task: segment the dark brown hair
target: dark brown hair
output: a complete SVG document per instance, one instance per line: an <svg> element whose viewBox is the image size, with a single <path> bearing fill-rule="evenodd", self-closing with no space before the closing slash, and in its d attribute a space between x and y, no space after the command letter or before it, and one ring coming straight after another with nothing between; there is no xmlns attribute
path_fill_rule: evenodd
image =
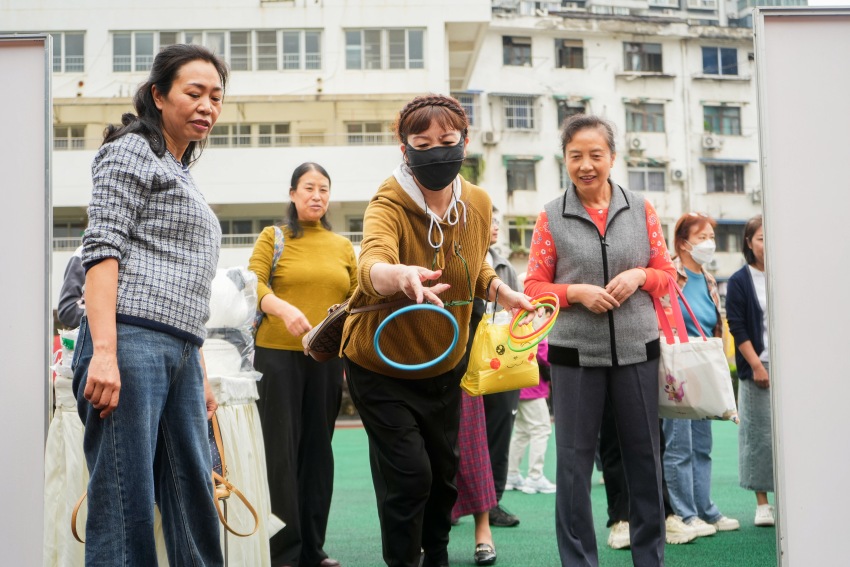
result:
<svg viewBox="0 0 850 567"><path fill-rule="evenodd" d="M761 214L758 214L747 221L744 228L744 237L742 243L742 252L748 265L753 265L757 263L757 260L751 247L752 246L751 242L755 234L763 225L763 218Z"/></svg>
<svg viewBox="0 0 850 567"><path fill-rule="evenodd" d="M289 192L290 194L296 190L299 182L304 175L310 171L314 171L325 177L328 181L328 186L330 189L331 179L324 167L314 162L305 162L298 166L293 172ZM303 231L298 218L298 212L294 202L290 202L285 219L283 224L289 228L291 233L291 238L297 238L303 235ZM332 228L326 214L321 217L320 221L323 227L330 231Z"/></svg>
<svg viewBox="0 0 850 567"><path fill-rule="evenodd" d="M161 94L168 95L179 72L183 66L197 60L205 61L213 65L220 78L222 89L226 88L228 73L227 65L207 48L199 45L174 44L163 48L155 57L148 79L140 85L134 96L133 103L137 114L125 113L122 117L122 126L109 125L104 132L104 145L129 133L135 133L146 138L153 152L160 158L166 154L166 144L162 129L162 116L154 101L151 87L155 85ZM199 157L206 140L191 141L182 156L176 156L185 166ZM197 148L199 153L194 155Z"/></svg>
<svg viewBox="0 0 850 567"><path fill-rule="evenodd" d="M595 115L583 114L577 114L571 116L564 120L560 136L561 142L561 153L564 154L567 146L577 132L586 129L599 129L603 131L611 154L616 154L614 135L614 127L609 121Z"/></svg>
<svg viewBox="0 0 850 567"><path fill-rule="evenodd" d="M468 134L469 120L459 101L454 98L444 95L430 94L416 97L404 106L393 126L395 132L400 142L405 144L409 135L424 132L435 122L445 129L461 131L461 138L466 138Z"/></svg>

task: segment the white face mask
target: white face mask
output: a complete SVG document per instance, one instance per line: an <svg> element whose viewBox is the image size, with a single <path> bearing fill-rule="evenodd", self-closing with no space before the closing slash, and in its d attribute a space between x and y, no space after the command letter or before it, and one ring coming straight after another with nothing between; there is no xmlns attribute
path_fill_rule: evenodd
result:
<svg viewBox="0 0 850 567"><path fill-rule="evenodd" d="M716 247L714 239L710 239L701 242L695 245L688 242L691 247L690 253L692 258L700 265L704 265L708 263L713 259Z"/></svg>

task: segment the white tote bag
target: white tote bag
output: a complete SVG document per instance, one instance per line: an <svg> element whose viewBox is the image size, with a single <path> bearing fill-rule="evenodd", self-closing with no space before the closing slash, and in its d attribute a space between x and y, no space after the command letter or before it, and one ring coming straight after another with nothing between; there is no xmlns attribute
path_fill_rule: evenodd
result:
<svg viewBox="0 0 850 567"><path fill-rule="evenodd" d="M677 283L670 277L668 283L671 307L676 330L675 334L659 300L654 298L656 312L661 330L661 356L659 366L659 416L665 418L730 420L738 423L738 414L729 369L721 338L706 337L698 324L701 337L689 338L678 298L682 301L693 321L697 321Z"/></svg>

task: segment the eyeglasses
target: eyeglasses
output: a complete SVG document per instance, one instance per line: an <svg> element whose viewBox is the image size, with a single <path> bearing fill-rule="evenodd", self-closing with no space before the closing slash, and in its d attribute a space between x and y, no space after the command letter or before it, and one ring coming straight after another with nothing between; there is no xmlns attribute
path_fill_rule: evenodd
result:
<svg viewBox="0 0 850 567"><path fill-rule="evenodd" d="M453 249L454 255L458 257L462 263L464 267L466 275L469 299L465 300L454 300L443 303L444 307L452 307L468 305L473 302L474 298L470 274L467 262L461 253L461 247L459 243L455 241L453 244ZM436 249L431 270L437 269L437 261L439 253L439 249ZM430 281L427 287L430 287L431 283Z"/></svg>

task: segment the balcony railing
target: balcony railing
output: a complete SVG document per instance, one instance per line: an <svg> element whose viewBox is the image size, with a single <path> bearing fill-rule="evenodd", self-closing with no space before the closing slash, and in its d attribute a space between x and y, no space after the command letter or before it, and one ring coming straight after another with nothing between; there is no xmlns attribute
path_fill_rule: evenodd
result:
<svg viewBox="0 0 850 567"><path fill-rule="evenodd" d="M220 136L213 135L208 139L207 149L226 148L271 147L364 146L380 146L395 145L397 141L395 134L388 132L364 133L350 133L332 134L320 132L292 132L288 134L269 134L256 132L249 134L224 134ZM89 138L75 137L58 139L54 145L54 149L59 151L82 150L95 150L102 144L102 138Z"/></svg>
<svg viewBox="0 0 850 567"><path fill-rule="evenodd" d="M223 248L241 248L252 247L260 234L223 234L221 244ZM57 237L53 239L53 252L73 251L81 245L82 241L82 237ZM362 242L363 232L337 232L342 236L350 240L354 245L358 245Z"/></svg>

